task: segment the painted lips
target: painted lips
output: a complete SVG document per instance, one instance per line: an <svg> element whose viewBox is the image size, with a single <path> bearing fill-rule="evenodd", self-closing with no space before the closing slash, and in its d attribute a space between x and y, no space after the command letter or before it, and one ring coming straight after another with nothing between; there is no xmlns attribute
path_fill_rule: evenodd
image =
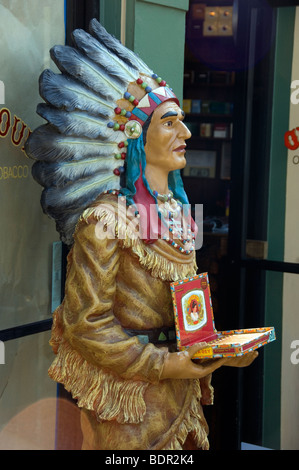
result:
<svg viewBox="0 0 299 470"><path fill-rule="evenodd" d="M174 148L174 152L185 152L186 150L186 145L182 145L180 146L175 149Z"/></svg>

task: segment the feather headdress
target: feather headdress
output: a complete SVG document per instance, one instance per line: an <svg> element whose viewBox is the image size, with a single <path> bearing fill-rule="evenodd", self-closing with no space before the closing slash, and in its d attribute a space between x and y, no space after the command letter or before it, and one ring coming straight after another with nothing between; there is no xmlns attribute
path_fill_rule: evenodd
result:
<svg viewBox="0 0 299 470"><path fill-rule="evenodd" d="M90 23L90 33L78 29L73 32L73 46L54 46L49 53L61 73L55 73L47 69L41 74L39 82L40 94L45 102L38 105L37 113L48 122L36 129L27 140L25 147L26 154L35 160L32 170L33 177L43 188L41 203L44 212L54 219L62 240L68 245L72 244L75 226L82 213L104 190L120 189L120 177L124 170L124 164L128 139L136 139L141 135L143 124L159 104L170 99L178 101L166 82L160 78L134 53L109 34L97 20L93 19Z"/></svg>

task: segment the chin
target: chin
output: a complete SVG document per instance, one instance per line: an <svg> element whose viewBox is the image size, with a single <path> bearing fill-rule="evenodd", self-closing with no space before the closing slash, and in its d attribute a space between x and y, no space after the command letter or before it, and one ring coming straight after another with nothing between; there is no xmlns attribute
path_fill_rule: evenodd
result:
<svg viewBox="0 0 299 470"><path fill-rule="evenodd" d="M186 163L186 159L185 156L183 156L177 161L177 165L175 169L180 170L184 168L185 168L187 161Z"/></svg>

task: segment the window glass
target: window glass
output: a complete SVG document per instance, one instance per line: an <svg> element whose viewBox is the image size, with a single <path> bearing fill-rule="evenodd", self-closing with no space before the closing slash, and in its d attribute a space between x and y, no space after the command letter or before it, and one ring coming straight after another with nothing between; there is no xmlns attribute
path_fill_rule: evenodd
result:
<svg viewBox="0 0 299 470"><path fill-rule="evenodd" d="M51 314L51 297L52 243L58 239L54 224L42 212L40 204L41 188L33 179L31 175L32 161L27 158L24 152L24 144L31 130L45 122L36 115L36 106L42 100L39 96L38 77L45 68L55 69L55 65L50 61L49 50L54 44L63 44L65 39L64 0L1 0L0 5L0 184L0 296L1 300L0 313L0 330L42 319Z"/></svg>
<svg viewBox="0 0 299 470"><path fill-rule="evenodd" d="M49 345L50 332L46 332L11 341L5 342L5 355L4 360L0 361L0 450L50 450L55 448L55 438L57 395L57 385L48 376L47 371L53 359L53 354Z"/></svg>

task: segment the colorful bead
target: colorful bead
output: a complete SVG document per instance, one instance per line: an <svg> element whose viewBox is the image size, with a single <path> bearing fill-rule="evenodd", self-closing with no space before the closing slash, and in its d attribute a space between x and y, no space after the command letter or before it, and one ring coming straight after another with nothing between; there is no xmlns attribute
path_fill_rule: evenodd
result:
<svg viewBox="0 0 299 470"><path fill-rule="evenodd" d="M131 95L130 94L129 92L125 92L124 95L124 97L125 99L129 99Z"/></svg>
<svg viewBox="0 0 299 470"><path fill-rule="evenodd" d="M128 118L130 118L132 115L133 114L129 111L127 111L125 116Z"/></svg>
<svg viewBox="0 0 299 470"><path fill-rule="evenodd" d="M186 249L181 246L175 242L173 238L168 238L170 237L163 236L163 240L164 240L173 247L182 253L184 253L187 255L191 253L191 252L195 250L194 246L189 249ZM183 244L184 243L187 241L183 240ZM171 231L169 226L169 230L171 233L172 229ZM180 237L179 238L180 240Z"/></svg>
<svg viewBox="0 0 299 470"><path fill-rule="evenodd" d="M114 169L113 173L117 176L121 175L120 174L120 172L118 168Z"/></svg>
<svg viewBox="0 0 299 470"><path fill-rule="evenodd" d="M144 89L146 93L150 93L152 90L152 88L145 82L140 78L139 77L136 81L138 85L140 85L142 89ZM137 104L134 105L137 106L138 102Z"/></svg>
<svg viewBox="0 0 299 470"><path fill-rule="evenodd" d="M136 98L132 95L130 95L128 99L130 103L131 102L132 103L135 99Z"/></svg>
<svg viewBox="0 0 299 470"><path fill-rule="evenodd" d="M153 73L152 78L154 78L160 86L165 86L169 87L168 86L165 80L164 80L156 74L154 74Z"/></svg>
<svg viewBox="0 0 299 470"><path fill-rule="evenodd" d="M109 128L113 128L114 127L114 123L115 122L112 121L108 122L107 127Z"/></svg>
<svg viewBox="0 0 299 470"><path fill-rule="evenodd" d="M134 99L132 103L134 106L138 106L139 102L137 99Z"/></svg>
<svg viewBox="0 0 299 470"><path fill-rule="evenodd" d="M120 158L121 160L121 154L119 153L117 154L115 154L115 159L119 160Z"/></svg>
<svg viewBox="0 0 299 470"><path fill-rule="evenodd" d="M122 109L120 114L122 115L120 116L126 116L127 111L124 109Z"/></svg>
<svg viewBox="0 0 299 470"><path fill-rule="evenodd" d="M124 160L126 159L126 153L124 152L122 153L121 154L121 159Z"/></svg>
<svg viewBox="0 0 299 470"><path fill-rule="evenodd" d="M122 111L120 107L116 107L114 111L116 112L114 113L118 115L121 114L121 110Z"/></svg>
<svg viewBox="0 0 299 470"><path fill-rule="evenodd" d="M124 131L125 127L124 123L123 125L122 123L119 127L120 132L121 131Z"/></svg>
<svg viewBox="0 0 299 470"><path fill-rule="evenodd" d="M123 148L125 145L125 143L124 142L120 142L118 145L119 148Z"/></svg>
<svg viewBox="0 0 299 470"><path fill-rule="evenodd" d="M118 123L115 123L113 127L113 128L115 131L119 130L120 126Z"/></svg>

